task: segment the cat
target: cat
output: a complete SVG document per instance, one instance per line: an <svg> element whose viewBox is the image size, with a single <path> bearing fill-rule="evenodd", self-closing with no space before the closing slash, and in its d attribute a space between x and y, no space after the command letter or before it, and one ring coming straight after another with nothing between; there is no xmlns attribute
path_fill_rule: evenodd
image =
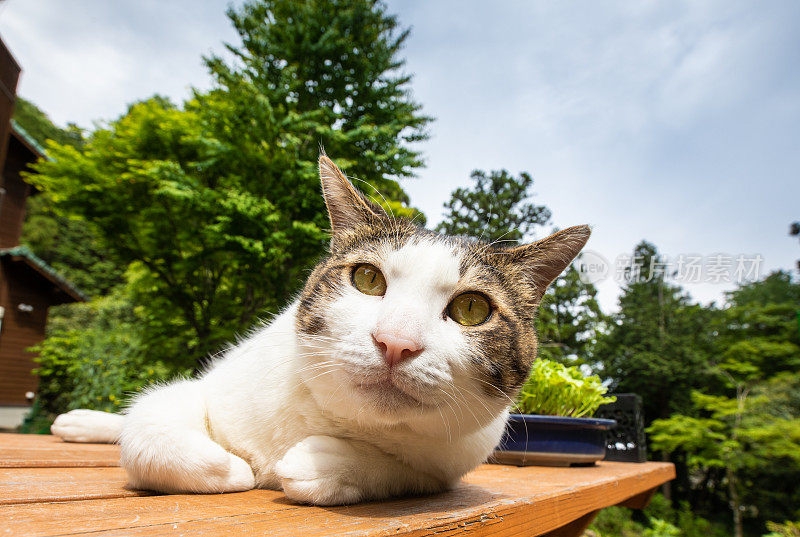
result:
<svg viewBox="0 0 800 537"><path fill-rule="evenodd" d="M589 226L575 226L528 245L506 246L439 234L390 215L358 191L324 152L318 161L322 188L332 228L329 254L314 268L298 297L271 322L228 350L200 376L146 389L122 415L77 409L57 417L51 431L66 441L120 443L122 465L132 487L168 493L219 493L261 488L281 490L296 503L334 505L445 491L489 456L501 438L511 404L537 355L534 314L548 285L569 265L590 237Z"/></svg>

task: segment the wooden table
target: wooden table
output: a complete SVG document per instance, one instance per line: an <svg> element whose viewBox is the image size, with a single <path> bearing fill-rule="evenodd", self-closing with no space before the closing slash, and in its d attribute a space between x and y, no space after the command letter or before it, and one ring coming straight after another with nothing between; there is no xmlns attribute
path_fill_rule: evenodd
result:
<svg viewBox="0 0 800 537"><path fill-rule="evenodd" d="M65 443L52 436L0 434L0 536L109 535L298 535L307 536L341 534L354 535L476 535L579 536L600 509L613 505L643 508L657 486L674 478L674 467L667 463L623 463L603 462L594 467L566 468L483 465L468 475L455 490L433 496L329 508L302 506L288 502L281 492L262 490L216 495L160 495L126 489L124 471L118 467L118 446Z"/></svg>

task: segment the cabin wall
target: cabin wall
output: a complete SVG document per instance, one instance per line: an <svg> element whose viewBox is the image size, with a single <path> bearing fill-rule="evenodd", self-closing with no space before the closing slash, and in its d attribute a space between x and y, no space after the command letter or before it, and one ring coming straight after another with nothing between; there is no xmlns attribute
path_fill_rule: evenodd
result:
<svg viewBox="0 0 800 537"><path fill-rule="evenodd" d="M0 405L27 405L31 403L26 397L27 392L37 392L38 378L31 372L37 365L34 361L35 354L26 349L44 340L49 298L41 289L41 282L28 270L26 270L19 264L3 258L0 262L0 304L5 310L0 331ZM24 312L19 310L20 302L34 307L32 312ZM13 281L13 287L9 285L9 281Z"/></svg>
<svg viewBox="0 0 800 537"><path fill-rule="evenodd" d="M20 67L15 60L1 39L0 40L0 166L2 165L7 148L7 144L10 134L10 124L16 99L16 90L20 72ZM0 188L3 184L0 180Z"/></svg>
<svg viewBox="0 0 800 537"><path fill-rule="evenodd" d="M22 180L21 172L27 168L29 155L29 151L14 136L10 136L6 161L1 172L3 177L2 186L5 190L0 203L0 248L10 248L18 245L26 212L26 202L32 188Z"/></svg>

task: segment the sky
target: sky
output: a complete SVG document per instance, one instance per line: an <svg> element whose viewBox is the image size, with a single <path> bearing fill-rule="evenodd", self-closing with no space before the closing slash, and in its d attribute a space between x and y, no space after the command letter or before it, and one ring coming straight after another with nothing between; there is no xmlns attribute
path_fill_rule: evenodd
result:
<svg viewBox="0 0 800 537"><path fill-rule="evenodd" d="M788 235L789 224L800 218L800 4L793 0L763 2L731 1L606 2L391 0L387 6L412 33L403 52L406 72L413 74L412 91L425 113L437 118L430 128L431 139L420 146L427 164L415 178L402 181L414 204L436 224L452 189L469 184L472 169L526 171L534 175L534 201L550 206L556 227L588 223L594 228L587 258L605 279L595 277L604 309L613 311L619 291L618 269L643 238L655 244L684 276L679 281L698 302L721 301L737 277L793 269L800 254L800 243ZM58 124L73 122L85 127L120 116L128 103L158 93L180 102L192 87L208 88L209 80L201 56L224 51L223 43L237 40L224 14L229 1L205 0L110 2L103 0L0 0L0 35L25 70L17 92L36 103ZM700 272L685 270L692 263Z"/></svg>

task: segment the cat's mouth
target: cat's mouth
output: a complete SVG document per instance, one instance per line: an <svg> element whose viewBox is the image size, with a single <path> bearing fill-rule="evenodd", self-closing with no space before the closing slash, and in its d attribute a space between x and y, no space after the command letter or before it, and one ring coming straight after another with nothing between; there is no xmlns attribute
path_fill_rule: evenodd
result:
<svg viewBox="0 0 800 537"><path fill-rule="evenodd" d="M366 380L362 379L354 385L362 392L376 399L380 405L394 408L401 407L414 407L422 409L427 408L429 405L423 402L418 396L414 395L402 387L402 385L394 381L388 377L377 380Z"/></svg>

